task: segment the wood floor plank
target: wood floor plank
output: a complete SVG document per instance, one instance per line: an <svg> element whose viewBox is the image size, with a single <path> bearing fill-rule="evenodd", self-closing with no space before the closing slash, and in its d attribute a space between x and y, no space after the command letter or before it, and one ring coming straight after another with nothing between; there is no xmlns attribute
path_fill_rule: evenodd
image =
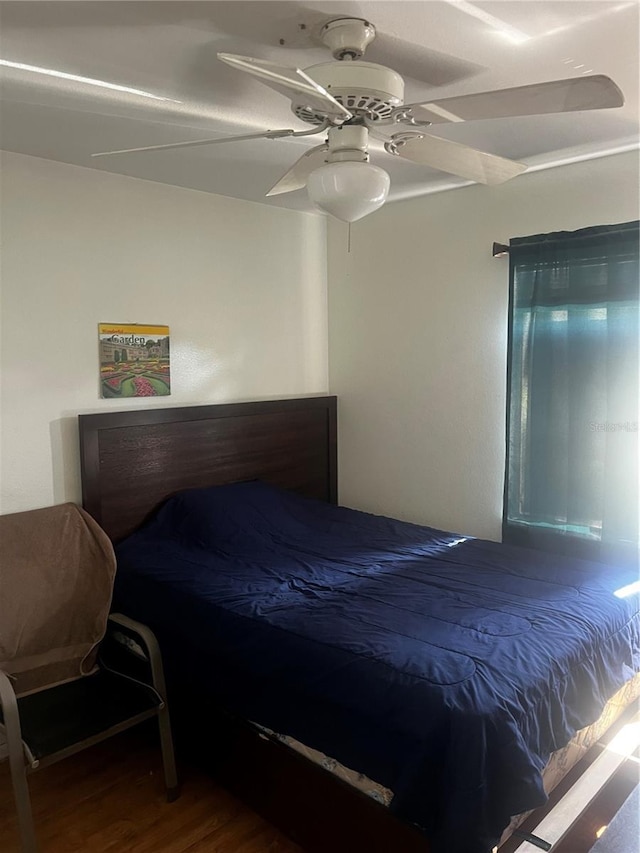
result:
<svg viewBox="0 0 640 853"><path fill-rule="evenodd" d="M264 843L264 838L267 833L265 829L264 822L258 815L253 814L249 816L245 816L243 820L232 820L214 830L185 849L184 853L224 853L231 850L238 853L257 853L265 848L256 845L256 841Z"/></svg>

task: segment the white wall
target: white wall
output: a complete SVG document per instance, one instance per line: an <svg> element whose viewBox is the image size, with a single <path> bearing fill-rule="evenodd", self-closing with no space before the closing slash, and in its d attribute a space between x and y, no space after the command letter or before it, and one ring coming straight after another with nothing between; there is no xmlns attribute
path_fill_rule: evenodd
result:
<svg viewBox="0 0 640 853"><path fill-rule="evenodd" d="M76 414L150 405L148 400L99 400L97 326L99 322L161 323L170 325L172 393L150 404L168 406L322 393L327 391L326 242L324 218L3 152L0 284L2 288L1 382L0 511L6 513L80 498Z"/></svg>
<svg viewBox="0 0 640 853"><path fill-rule="evenodd" d="M330 390L339 396L339 462L341 503L487 538L500 539L504 466L508 261L491 258L492 241L507 243L510 237L638 219L638 153L633 152L525 175L498 188L475 186L388 205L352 226L350 254L347 250L346 226L334 221L329 226L329 322Z"/></svg>

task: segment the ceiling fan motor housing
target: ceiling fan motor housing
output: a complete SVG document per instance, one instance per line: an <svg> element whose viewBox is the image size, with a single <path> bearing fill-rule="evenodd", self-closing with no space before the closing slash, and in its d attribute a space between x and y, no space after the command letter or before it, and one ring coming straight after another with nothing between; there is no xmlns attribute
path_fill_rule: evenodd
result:
<svg viewBox="0 0 640 853"><path fill-rule="evenodd" d="M354 115L367 115L374 119L388 118L394 108L404 103L404 82L402 77L392 70L380 65L363 61L321 63L304 69L305 73L326 90L341 104ZM292 109L297 118L310 124L319 125L325 121L325 116L305 103L303 94L293 96Z"/></svg>

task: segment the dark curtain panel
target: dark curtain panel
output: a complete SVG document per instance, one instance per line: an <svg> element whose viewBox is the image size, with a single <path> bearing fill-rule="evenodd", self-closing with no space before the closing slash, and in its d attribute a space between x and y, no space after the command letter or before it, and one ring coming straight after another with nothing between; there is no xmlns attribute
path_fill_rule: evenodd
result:
<svg viewBox="0 0 640 853"><path fill-rule="evenodd" d="M510 321L509 332L507 454L503 540L603 560L637 559L639 518L638 489L639 475L638 442L639 376L639 222L515 239L510 242Z"/></svg>

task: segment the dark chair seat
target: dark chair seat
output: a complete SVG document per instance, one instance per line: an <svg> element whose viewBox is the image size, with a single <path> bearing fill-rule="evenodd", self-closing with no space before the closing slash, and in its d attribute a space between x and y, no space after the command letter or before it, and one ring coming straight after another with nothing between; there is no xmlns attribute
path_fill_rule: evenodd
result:
<svg viewBox="0 0 640 853"><path fill-rule="evenodd" d="M18 703L23 738L36 759L40 760L101 734L139 715L155 713L161 703L161 699L153 689L123 676L104 670L100 670L94 674L72 682L19 698Z"/></svg>

